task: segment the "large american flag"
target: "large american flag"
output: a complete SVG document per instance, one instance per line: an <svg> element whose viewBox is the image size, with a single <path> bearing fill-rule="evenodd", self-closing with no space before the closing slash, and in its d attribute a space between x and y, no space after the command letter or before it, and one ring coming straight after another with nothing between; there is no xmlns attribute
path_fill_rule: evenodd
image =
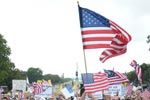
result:
<svg viewBox="0 0 150 100"><path fill-rule="evenodd" d="M110 85L117 84L125 82L129 82L128 78L123 74L121 73L110 70L104 70L104 72L108 74L108 78Z"/></svg>
<svg viewBox="0 0 150 100"><path fill-rule="evenodd" d="M142 71L140 66L138 65L140 64L136 64L138 63L134 60L132 60L130 64L134 69L136 73L138 79L141 84L142 84Z"/></svg>
<svg viewBox="0 0 150 100"><path fill-rule="evenodd" d="M83 73L82 75L81 73L83 84L84 84L84 88L86 93L92 93L104 90L107 90L109 85L107 74L103 73Z"/></svg>
<svg viewBox="0 0 150 100"><path fill-rule="evenodd" d="M83 44L83 48L86 49L106 48L110 48L102 52L100 59L100 61L104 62L109 58L120 55L125 53L127 49L127 45L130 40L131 40L131 36L122 28L119 26L114 22L95 12L85 8L83 8L79 6L79 10L80 22L82 36Z"/></svg>

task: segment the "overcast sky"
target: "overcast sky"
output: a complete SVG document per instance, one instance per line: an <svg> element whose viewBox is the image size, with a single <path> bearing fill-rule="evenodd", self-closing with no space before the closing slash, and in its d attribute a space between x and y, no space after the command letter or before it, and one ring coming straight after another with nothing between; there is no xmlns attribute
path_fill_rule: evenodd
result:
<svg viewBox="0 0 150 100"><path fill-rule="evenodd" d="M85 72L85 68L81 37L78 12L77 1L75 0L0 0L0 32L8 42L7 44L11 49L11 53L10 58L13 63L15 63L16 68L26 71L30 67L36 67L40 68L44 74L52 73L50 74L60 74L64 73L65 77L70 77L74 78L75 76L76 67L78 66L79 74ZM85 51L87 66L87 71L92 73L100 71L103 71L103 69L114 69L120 72L128 72L134 69L129 65L132 60L136 60L140 64L145 63L149 63L150 59L150 52L147 50L150 46L146 43L147 37L150 33L149 23L150 23L150 0L87 0L80 0L79 2L80 6L90 9L108 18L115 22L123 28L132 36L132 40L130 42L127 46L128 51L124 54L113 58L108 59L105 63L101 63L99 60L100 55L104 49L91 49Z"/></svg>

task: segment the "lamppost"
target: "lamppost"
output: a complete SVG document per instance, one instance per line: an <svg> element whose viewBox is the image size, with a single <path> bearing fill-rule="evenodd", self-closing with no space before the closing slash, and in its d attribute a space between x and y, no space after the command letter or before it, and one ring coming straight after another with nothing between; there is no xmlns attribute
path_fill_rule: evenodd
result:
<svg viewBox="0 0 150 100"><path fill-rule="evenodd" d="M147 43L150 43L150 35L148 35L147 38L147 40L148 38ZM150 52L150 47L149 50Z"/></svg>

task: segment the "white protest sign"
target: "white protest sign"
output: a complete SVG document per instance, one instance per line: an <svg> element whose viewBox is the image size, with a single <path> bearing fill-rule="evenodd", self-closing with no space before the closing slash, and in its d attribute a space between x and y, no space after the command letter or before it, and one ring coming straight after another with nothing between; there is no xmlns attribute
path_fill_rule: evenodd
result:
<svg viewBox="0 0 150 100"><path fill-rule="evenodd" d="M104 92L105 94L113 96L117 94L118 91L120 96L121 93L122 85L123 84L117 84L113 85L110 85L107 91L106 89Z"/></svg>
<svg viewBox="0 0 150 100"><path fill-rule="evenodd" d="M92 94L96 99L103 99L103 96L101 90L100 92L96 92Z"/></svg>
<svg viewBox="0 0 150 100"><path fill-rule="evenodd" d="M37 97L43 97L48 98L52 97L52 86L48 85L42 85L42 89L43 87L44 92L40 93L34 96Z"/></svg>
<svg viewBox="0 0 150 100"><path fill-rule="evenodd" d="M128 86L124 86L122 85L121 93L118 95L123 96L125 96L126 95L128 90L127 87Z"/></svg>
<svg viewBox="0 0 150 100"><path fill-rule="evenodd" d="M20 90L25 91L26 89L26 80L12 80L12 84L13 90Z"/></svg>
<svg viewBox="0 0 150 100"><path fill-rule="evenodd" d="M72 96L74 96L74 90L73 92L69 92L67 89L67 88L64 87L61 91L64 95L67 99L68 98Z"/></svg>

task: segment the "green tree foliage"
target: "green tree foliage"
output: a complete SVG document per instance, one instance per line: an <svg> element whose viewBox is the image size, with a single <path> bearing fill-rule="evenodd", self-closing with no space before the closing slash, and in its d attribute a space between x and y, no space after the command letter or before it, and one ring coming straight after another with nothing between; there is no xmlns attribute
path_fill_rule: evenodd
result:
<svg viewBox="0 0 150 100"><path fill-rule="evenodd" d="M8 47L7 42L4 38L3 35L0 34L0 85L4 85L8 86L8 89L11 89L12 87L12 80L15 79L23 79L23 76L20 70L19 69L15 69L15 64L11 62L11 59L10 61L9 57L11 53L11 49Z"/></svg>
<svg viewBox="0 0 150 100"><path fill-rule="evenodd" d="M62 80L58 75L46 74L44 76L43 74L43 79L47 80L51 80L52 84L62 83L61 82Z"/></svg>
<svg viewBox="0 0 150 100"><path fill-rule="evenodd" d="M6 81L5 79L5 83L6 82L9 89L9 91L12 87L12 81L13 79L17 80L15 79L19 80L23 80L26 79L25 75L26 77L26 73L22 71L21 71L17 68L16 68L12 70L10 74L9 72L9 76Z"/></svg>
<svg viewBox="0 0 150 100"><path fill-rule="evenodd" d="M137 76L135 72L136 71L131 71L127 73L127 76L131 83L132 82L137 80Z"/></svg>
<svg viewBox="0 0 150 100"><path fill-rule="evenodd" d="M73 80L72 78L65 78L61 80L63 81L62 82L74 81Z"/></svg>
<svg viewBox="0 0 150 100"><path fill-rule="evenodd" d="M27 71L26 73L29 79L30 84L31 83L34 82L38 82L36 81L39 80L43 79L43 72L40 68L36 68L30 67Z"/></svg>
<svg viewBox="0 0 150 100"><path fill-rule="evenodd" d="M149 83L150 85L150 64L145 64L144 62L141 66L143 75L142 76L143 83L148 84Z"/></svg>
<svg viewBox="0 0 150 100"><path fill-rule="evenodd" d="M5 85L6 85L5 79L6 81L9 76L9 72L10 74L11 70L14 66L12 66L12 63L10 61L9 57L8 57L11 53L10 49L7 45L7 41L5 40L1 34L0 35L0 84Z"/></svg>
<svg viewBox="0 0 150 100"><path fill-rule="evenodd" d="M30 67L32 68L29 68L27 72L26 72L29 79L29 81L30 83L35 82L38 80L43 80L41 79L47 80L51 80L52 84L58 84L70 81L71 80L73 79L69 78L63 78L58 76L60 75L48 74L42 75L41 70L40 68L36 68ZM39 76L36 74L41 74Z"/></svg>

